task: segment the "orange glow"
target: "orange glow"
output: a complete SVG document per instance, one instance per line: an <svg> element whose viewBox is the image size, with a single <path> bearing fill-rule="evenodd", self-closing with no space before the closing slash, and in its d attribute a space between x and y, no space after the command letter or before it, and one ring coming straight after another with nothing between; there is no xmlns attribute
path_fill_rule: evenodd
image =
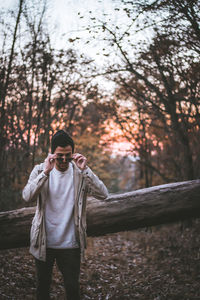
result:
<svg viewBox="0 0 200 300"><path fill-rule="evenodd" d="M104 124L106 133L101 137L101 139L100 143L102 144L106 144L107 150L111 151L114 154L126 155L133 152L135 142L134 142L133 138L130 137L130 141L128 141L126 137L125 138L124 133L118 124L117 124L112 120L107 120Z"/></svg>

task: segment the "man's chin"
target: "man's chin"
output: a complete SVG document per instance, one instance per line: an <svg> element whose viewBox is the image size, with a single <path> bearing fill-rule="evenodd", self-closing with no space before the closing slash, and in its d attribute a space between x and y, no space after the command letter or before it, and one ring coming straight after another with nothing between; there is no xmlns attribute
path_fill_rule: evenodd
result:
<svg viewBox="0 0 200 300"><path fill-rule="evenodd" d="M68 169L69 165L68 163L66 164L60 164L57 166L58 170L62 171L66 171Z"/></svg>

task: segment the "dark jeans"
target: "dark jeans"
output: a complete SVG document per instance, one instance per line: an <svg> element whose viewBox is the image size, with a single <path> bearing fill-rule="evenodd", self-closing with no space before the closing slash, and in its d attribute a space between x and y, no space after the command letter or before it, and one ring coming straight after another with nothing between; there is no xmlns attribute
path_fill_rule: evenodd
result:
<svg viewBox="0 0 200 300"><path fill-rule="evenodd" d="M36 264L37 286L37 300L50 300L50 294L49 294L52 275L53 265L56 260L57 265L63 276L66 295L68 300L80 300L80 289L79 285L80 265L80 248L75 248L73 249L47 249L46 261L45 262L35 259Z"/></svg>

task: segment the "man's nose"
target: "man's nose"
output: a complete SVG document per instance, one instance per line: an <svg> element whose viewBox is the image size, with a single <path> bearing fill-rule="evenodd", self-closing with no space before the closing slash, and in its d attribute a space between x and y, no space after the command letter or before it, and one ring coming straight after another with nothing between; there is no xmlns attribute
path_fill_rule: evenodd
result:
<svg viewBox="0 0 200 300"><path fill-rule="evenodd" d="M67 156L63 155L63 162L66 162L67 160Z"/></svg>

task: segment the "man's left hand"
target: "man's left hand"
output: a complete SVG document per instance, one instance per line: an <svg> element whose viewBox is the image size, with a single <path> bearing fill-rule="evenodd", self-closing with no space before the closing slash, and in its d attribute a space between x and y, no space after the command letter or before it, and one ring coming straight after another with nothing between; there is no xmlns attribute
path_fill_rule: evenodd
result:
<svg viewBox="0 0 200 300"><path fill-rule="evenodd" d="M85 158L82 154L76 153L72 155L73 159L77 166L80 170L84 170L85 169L87 165L87 161L86 156Z"/></svg>

